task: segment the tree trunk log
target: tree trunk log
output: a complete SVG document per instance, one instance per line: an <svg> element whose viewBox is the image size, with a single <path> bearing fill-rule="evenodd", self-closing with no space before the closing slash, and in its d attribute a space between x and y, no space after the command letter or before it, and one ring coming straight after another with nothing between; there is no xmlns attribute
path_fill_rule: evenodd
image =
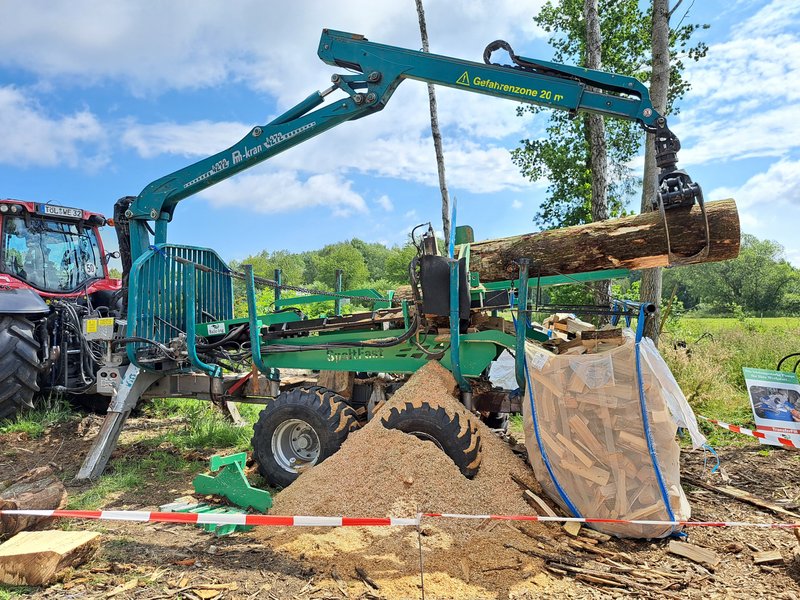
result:
<svg viewBox="0 0 800 600"><path fill-rule="evenodd" d="M31 509L40 509L45 510L62 508L66 505L67 495L64 485L49 466L36 468L13 481L0 483L0 510ZM49 518L33 516L29 517L21 516L1 515L0 520L0 536L12 535L20 531L49 522Z"/></svg>
<svg viewBox="0 0 800 600"><path fill-rule="evenodd" d="M471 247L470 270L478 272L483 283L517 278L518 267L515 261L523 257L531 260L530 277L577 273L621 268L634 269L669 266L664 227L659 211L578 226L473 243ZM734 200L730 199L706 204L710 235L710 247L708 256L695 262L713 262L731 259L739 255L740 231L737 208ZM699 206L689 209L683 208L668 210L667 217L673 253L692 256L702 249L704 241L704 227Z"/></svg>

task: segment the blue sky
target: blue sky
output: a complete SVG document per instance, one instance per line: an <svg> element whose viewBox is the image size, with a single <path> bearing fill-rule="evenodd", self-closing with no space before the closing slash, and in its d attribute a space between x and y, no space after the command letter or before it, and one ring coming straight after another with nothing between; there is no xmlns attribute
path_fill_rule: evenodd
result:
<svg viewBox="0 0 800 600"><path fill-rule="evenodd" d="M264 124L312 92L326 88L334 70L316 57L320 31L326 27L365 34L372 41L412 48L420 47L414 2L338 1L272 2L144 1L31 1L1 4L4 26L0 46L0 197L52 202L111 214L114 201L122 195L136 195L148 182L235 143L254 125ZM171 241L214 247L227 259L237 259L264 249L302 251L352 237L392 244L403 242L412 225L431 220L439 227L439 196L425 85L411 81L403 83L382 113L341 126L180 203L170 228ZM800 3L795 0L695 0L687 19L712 25L700 34L709 46L709 56L686 73L693 85L670 124L682 140L681 165L703 186L708 200L734 197L739 202L743 231L781 242L790 261L800 266ZM517 117L516 103L440 88L438 94L449 188L459 202L459 224L471 223L479 240L535 230L532 218L545 194L546 182L528 183L510 161L509 151L523 138L540 136L546 123L544 116ZM523 56L550 59L552 52L532 19L542 1L425 1L432 52L479 61L486 43L505 38Z"/></svg>

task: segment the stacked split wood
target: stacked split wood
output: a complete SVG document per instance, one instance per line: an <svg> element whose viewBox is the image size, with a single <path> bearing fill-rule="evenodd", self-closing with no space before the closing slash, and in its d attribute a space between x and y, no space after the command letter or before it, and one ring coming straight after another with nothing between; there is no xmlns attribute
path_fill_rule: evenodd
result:
<svg viewBox="0 0 800 600"><path fill-rule="evenodd" d="M622 344L600 353L576 355L555 355L529 343L527 354L537 416L539 440L548 459L553 476L582 516L622 519L671 520L656 475L656 468L660 471L669 503L676 519L689 519L689 507L680 485L679 448L675 439L676 429L656 379L644 360L641 365L646 417L649 428L649 444L642 413L633 339L627 336ZM526 446L538 480L551 498L568 510L543 461L531 418L529 389L524 403ZM606 533L627 537L663 537L673 530L668 526L603 525L596 527Z"/></svg>

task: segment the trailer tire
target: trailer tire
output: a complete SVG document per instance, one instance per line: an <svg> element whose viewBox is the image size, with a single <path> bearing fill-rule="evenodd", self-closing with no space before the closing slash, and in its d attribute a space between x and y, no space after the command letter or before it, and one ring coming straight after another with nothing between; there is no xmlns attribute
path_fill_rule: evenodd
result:
<svg viewBox="0 0 800 600"><path fill-rule="evenodd" d="M466 478L472 479L478 472L482 456L482 440L476 423L469 417L457 414L451 414L443 407L426 402L418 404L407 401L403 407L392 406L381 418L383 424L386 428L399 430L435 444L452 460Z"/></svg>
<svg viewBox="0 0 800 600"><path fill-rule="evenodd" d="M302 471L319 463L338 451L350 432L359 427L355 413L342 396L328 389L318 386L296 388L281 393L263 409L254 427L254 434L252 439L253 453L260 474L271 486L286 487L296 480Z"/></svg>
<svg viewBox="0 0 800 600"><path fill-rule="evenodd" d="M509 423L509 413L499 413L493 412L482 418L483 423L490 429L497 430L507 434Z"/></svg>
<svg viewBox="0 0 800 600"><path fill-rule="evenodd" d="M12 418L24 407L32 407L33 398L40 389L37 380L42 368L40 357L41 343L35 338L35 326L31 321L21 316L13 315L0 315L0 420Z"/></svg>

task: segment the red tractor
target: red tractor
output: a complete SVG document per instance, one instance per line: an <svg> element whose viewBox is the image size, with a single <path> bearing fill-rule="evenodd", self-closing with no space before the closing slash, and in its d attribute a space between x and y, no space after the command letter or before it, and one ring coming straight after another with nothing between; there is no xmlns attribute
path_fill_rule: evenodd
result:
<svg viewBox="0 0 800 600"><path fill-rule="evenodd" d="M100 227L111 224L103 215L80 209L0 198L0 419L12 417L21 407L31 406L34 395L40 392L54 392L72 395L85 401L97 393L97 377L103 359L101 346L93 340L105 339L109 322L111 330L121 304L121 281L109 276L108 259L119 254L105 252L99 231Z"/></svg>

